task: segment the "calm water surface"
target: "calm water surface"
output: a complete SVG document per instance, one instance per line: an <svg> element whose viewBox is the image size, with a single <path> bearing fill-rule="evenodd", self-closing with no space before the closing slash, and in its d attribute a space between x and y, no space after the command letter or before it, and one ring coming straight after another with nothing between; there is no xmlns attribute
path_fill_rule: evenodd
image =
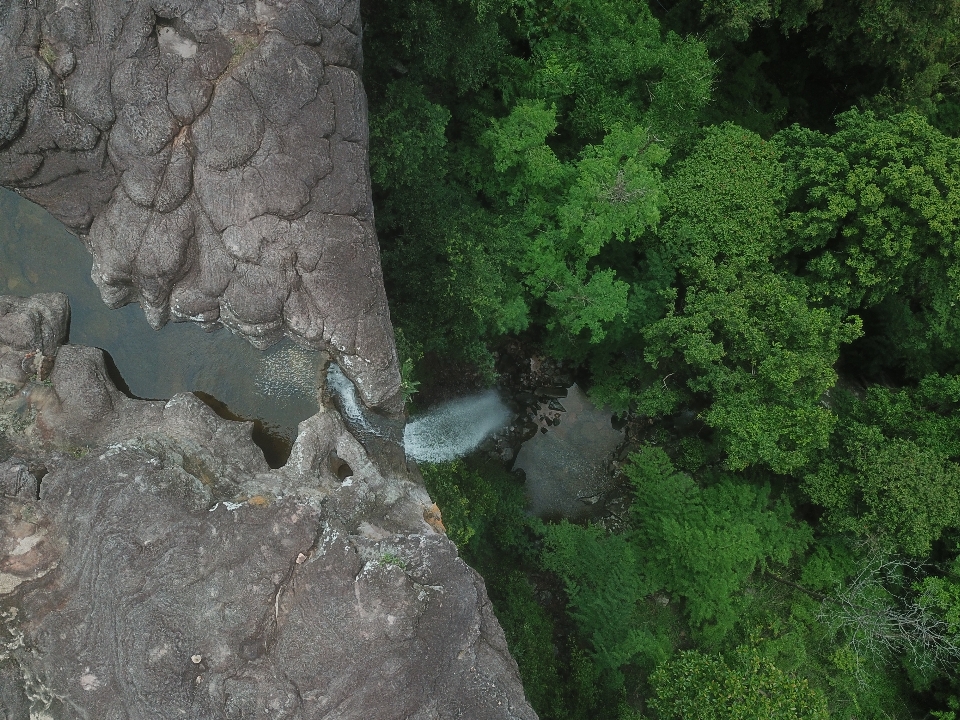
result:
<svg viewBox="0 0 960 720"><path fill-rule="evenodd" d="M39 292L64 292L69 296L71 308L69 339L72 343L101 348L107 352L132 396L148 399L167 399L180 392L196 391L222 414L258 421L257 441L265 448L272 465L284 461L299 422L316 413L317 354L285 342L265 351L258 351L247 342L222 328L208 334L191 323L170 323L160 331L151 330L138 304L111 311L104 305L90 275L92 260L80 241L47 212L10 191L0 188L0 294L27 296Z"/></svg>

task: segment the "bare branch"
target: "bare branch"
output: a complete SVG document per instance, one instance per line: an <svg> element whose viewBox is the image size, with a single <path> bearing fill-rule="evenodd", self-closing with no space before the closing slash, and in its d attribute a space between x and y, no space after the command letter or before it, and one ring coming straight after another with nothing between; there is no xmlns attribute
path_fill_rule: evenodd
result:
<svg viewBox="0 0 960 720"><path fill-rule="evenodd" d="M614 185L605 192L603 198L612 203L623 204L631 201L636 198L645 196L647 193L647 188L641 188L631 191L627 191L626 187L624 169L619 169Z"/></svg>
<svg viewBox="0 0 960 720"><path fill-rule="evenodd" d="M836 635L844 636L853 655L858 681L866 683L863 668L868 664L887 661L894 657L908 657L916 667L953 667L960 658L960 634L945 620L934 613L928 605L926 594L909 596L901 591L909 578L921 570L922 564L915 561L888 557L878 551L868 557L867 562L851 582L838 588L834 594L822 598L818 619Z"/></svg>

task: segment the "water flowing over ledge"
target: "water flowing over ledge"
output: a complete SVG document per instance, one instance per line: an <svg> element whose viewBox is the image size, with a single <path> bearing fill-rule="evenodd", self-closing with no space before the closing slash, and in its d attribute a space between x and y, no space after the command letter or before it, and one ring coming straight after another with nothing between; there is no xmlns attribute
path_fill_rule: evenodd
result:
<svg viewBox="0 0 960 720"><path fill-rule="evenodd" d="M484 440L505 427L511 420L513 414L496 390L489 390L440 404L411 419L404 428L403 443L407 456L415 461L430 462L446 462L466 455L477 449ZM336 397L339 409L354 432L361 436L365 435L384 436L377 428L377 423L360 402L356 388L335 363L331 364L327 373L327 385Z"/></svg>

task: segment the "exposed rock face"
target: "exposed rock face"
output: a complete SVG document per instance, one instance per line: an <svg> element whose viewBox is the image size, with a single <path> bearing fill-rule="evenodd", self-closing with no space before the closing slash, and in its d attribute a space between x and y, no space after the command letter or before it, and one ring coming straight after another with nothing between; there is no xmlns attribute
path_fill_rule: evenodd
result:
<svg viewBox="0 0 960 720"><path fill-rule="evenodd" d="M460 560L415 472L381 439L375 462L330 408L303 423L287 466L271 471L250 438L251 425L223 420L189 393L164 402L133 401L112 385L100 350L65 344L69 309L66 296L0 297L0 718L363 719L534 718L479 577ZM357 0L0 0L0 182L48 209L81 236L94 258L93 275L108 306L139 302L153 327L177 320L226 325L262 348L284 336L331 353L368 405L394 415L402 410L399 373L373 226Z"/></svg>
<svg viewBox="0 0 960 720"><path fill-rule="evenodd" d="M139 301L154 328L172 320L226 325L262 348L285 336L330 352L359 389L366 404L395 414L401 410L398 369L374 229L367 158L366 105L360 78L361 50L358 0L4 0L0 12L0 185L17 189L81 235L94 258L93 277L110 307Z"/></svg>
<svg viewBox="0 0 960 720"><path fill-rule="evenodd" d="M359 720L536 718L524 699L517 673L479 577L458 558L451 542L426 521L435 508L421 486L402 468L377 468L332 409L303 422L289 464L271 471L250 439L250 424L222 420L192 395L180 395L165 403L133 400L118 392L106 376L101 351L68 345L57 348L66 325L66 298L50 294L25 300L0 297L0 522L0 717L18 720L33 718L275 718ZM57 353L47 379L27 374L39 345L45 358Z"/></svg>

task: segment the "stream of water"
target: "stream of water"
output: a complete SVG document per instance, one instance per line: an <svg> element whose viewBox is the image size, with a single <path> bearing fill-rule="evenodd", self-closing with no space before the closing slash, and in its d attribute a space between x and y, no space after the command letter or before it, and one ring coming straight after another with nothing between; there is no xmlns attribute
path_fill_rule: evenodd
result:
<svg viewBox="0 0 960 720"><path fill-rule="evenodd" d="M416 460L436 463L443 462L467 455L479 447L482 442L508 425L513 415L496 390L489 390L485 392L453 400L442 404L410 420L404 429L404 445L407 455Z"/></svg>
<svg viewBox="0 0 960 720"><path fill-rule="evenodd" d="M449 461L469 454L478 448L484 440L508 425L514 415L496 390L489 390L440 404L410 419L404 428L403 443L407 456L413 460L436 463ZM359 400L357 390L336 364L330 364L327 375L328 388L336 395L341 413L356 435L383 435L377 426L376 418L366 410Z"/></svg>

